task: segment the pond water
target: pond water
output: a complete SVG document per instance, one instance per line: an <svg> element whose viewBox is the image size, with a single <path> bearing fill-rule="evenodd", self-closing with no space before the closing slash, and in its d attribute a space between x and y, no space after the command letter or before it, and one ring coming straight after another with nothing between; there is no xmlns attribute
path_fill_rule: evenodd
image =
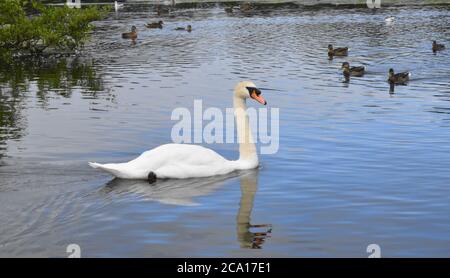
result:
<svg viewBox="0 0 450 278"><path fill-rule="evenodd" d="M66 246L72 243L80 244L82 257L197 257L201 256L266 257L367 257L366 247L372 243L379 244L383 257L450 256L450 50L432 54L431 40L450 44L450 14L448 6L394 7L375 11L365 8L301 8L289 5L262 6L248 13L226 13L222 6L208 5L175 8L158 18L153 6L129 5L96 24L97 28L80 57L50 60L44 63L25 63L0 70L0 256L67 257ZM128 161L144 151L171 141L171 113L176 106L192 109L194 100L201 99L204 107L232 107L231 93L235 83L248 78L260 86L277 91L262 91L270 107L280 108L280 145L278 153L260 156L261 168L213 178L163 181L151 186L144 181L112 180L111 175L89 168L87 161L108 162ZM412 77L407 86L396 86L392 93L386 81L389 67L399 71L412 71ZM367 75L345 82L339 69L343 61L366 66ZM351 48L348 57L328 60L325 47L330 43ZM234 144L203 144L230 159L236 159L238 146ZM119 37L133 25L138 27L139 37L135 44ZM164 29L145 29L144 24L161 18L165 23ZM175 32L173 27L193 25L193 32ZM396 17L394 24L386 24L384 18L390 14Z"/></svg>

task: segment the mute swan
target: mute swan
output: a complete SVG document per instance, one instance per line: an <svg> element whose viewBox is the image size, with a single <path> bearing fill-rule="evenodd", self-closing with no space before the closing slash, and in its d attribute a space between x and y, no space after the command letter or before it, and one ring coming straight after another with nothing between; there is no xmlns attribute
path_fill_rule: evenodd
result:
<svg viewBox="0 0 450 278"><path fill-rule="evenodd" d="M388 23L393 23L394 22L396 18L393 16L388 16L385 18L385 22Z"/></svg>
<svg viewBox="0 0 450 278"><path fill-rule="evenodd" d="M251 98L266 106L267 103L261 95L261 92L252 81L242 81L237 84L234 90L233 102L236 121L237 133L239 144L239 159L234 161L226 159L211 149L196 145L184 144L165 144L143 153L135 159L125 163L116 163L102 164L89 162L90 166L110 173L119 178L128 179L146 179L151 183L155 182L157 178L175 178L179 179L188 178L206 177L227 174L236 170L244 170L256 168L259 163L255 145L251 133L248 116L246 112L246 99Z"/></svg>
<svg viewBox="0 0 450 278"><path fill-rule="evenodd" d="M115 10L116 12L120 9L124 7L124 4L120 3L119 4L116 0L114 3Z"/></svg>

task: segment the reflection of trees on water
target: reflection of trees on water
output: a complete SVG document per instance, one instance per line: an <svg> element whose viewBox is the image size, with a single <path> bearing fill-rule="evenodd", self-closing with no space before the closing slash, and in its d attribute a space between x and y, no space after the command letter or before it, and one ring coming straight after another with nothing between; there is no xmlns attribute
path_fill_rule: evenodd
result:
<svg viewBox="0 0 450 278"><path fill-rule="evenodd" d="M97 94L104 90L103 82L97 73L92 62L77 58L63 58L57 59L49 58L45 60L41 59L37 60L20 60L8 65L0 64L0 159L6 146L6 140L13 139L17 139L21 137L25 128L25 120L22 112L26 107L28 98L33 97L31 92L35 92L39 105L43 108L47 107L49 98L56 96L54 95L70 98L72 94L73 90L79 89L83 95L88 95L93 98L97 98Z"/></svg>
<svg viewBox="0 0 450 278"><path fill-rule="evenodd" d="M40 100L45 100L49 97L48 92L52 92L64 97L70 97L74 89L78 88L82 88L83 93L91 94L95 96L97 92L104 90L102 81L98 76L93 66L92 61L87 61L76 59L61 59L46 61L39 60L37 61L28 61L18 62L0 69L0 92L16 96L27 92L32 84L36 86L35 90L37 95Z"/></svg>

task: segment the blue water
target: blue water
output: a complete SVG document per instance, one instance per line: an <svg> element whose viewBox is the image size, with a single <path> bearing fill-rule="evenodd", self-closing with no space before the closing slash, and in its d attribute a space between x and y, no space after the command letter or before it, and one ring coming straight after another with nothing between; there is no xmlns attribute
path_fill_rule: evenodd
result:
<svg viewBox="0 0 450 278"><path fill-rule="evenodd" d="M290 6L260 7L249 13L228 14L219 6L177 8L160 18L166 23L162 30L148 30L143 24L159 19L151 6L131 5L97 23L92 38L79 58L50 61L43 66L18 65L13 71L2 69L0 73L0 256L67 257L66 246L71 243L80 244L82 257L142 257L230 256L237 257L367 257L366 247L373 242L380 245L382 257L447 257L450 253L450 52L431 53L432 39L450 46L450 15L448 7L396 7L373 11L369 9L297 8ZM128 161L142 152L171 141L171 112L178 106L192 109L195 98L203 100L203 107L217 107L224 110L232 105L231 94L234 84L243 79L253 80L258 86L278 90L262 92L270 107L280 109L280 148L276 154L260 155L261 167L257 170L204 179L163 181L151 186L143 181L112 180L111 176L88 167L87 161L110 162ZM391 92L386 80L389 67L398 71L412 71L411 82ZM367 75L345 82L339 69L343 61L366 66ZM328 60L325 47L330 43L351 48L348 57ZM237 159L237 144L203 144L230 159ZM132 24L137 26L139 34L136 44L119 38ZM193 25L193 32L175 32L173 27ZM388 25L383 21L388 14L397 17L394 24Z"/></svg>

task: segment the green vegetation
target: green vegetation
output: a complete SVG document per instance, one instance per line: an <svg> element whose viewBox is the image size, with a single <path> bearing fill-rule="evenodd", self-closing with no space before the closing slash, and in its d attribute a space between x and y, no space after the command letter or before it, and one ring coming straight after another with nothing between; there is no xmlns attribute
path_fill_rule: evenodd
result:
<svg viewBox="0 0 450 278"><path fill-rule="evenodd" d="M73 51L84 44L90 32L93 28L91 22L100 19L108 10L104 7L92 7L80 9L73 9L66 7L45 6L33 0L0 0L0 60L6 61L11 60L12 57L26 55L39 56L45 53L49 53Z"/></svg>

